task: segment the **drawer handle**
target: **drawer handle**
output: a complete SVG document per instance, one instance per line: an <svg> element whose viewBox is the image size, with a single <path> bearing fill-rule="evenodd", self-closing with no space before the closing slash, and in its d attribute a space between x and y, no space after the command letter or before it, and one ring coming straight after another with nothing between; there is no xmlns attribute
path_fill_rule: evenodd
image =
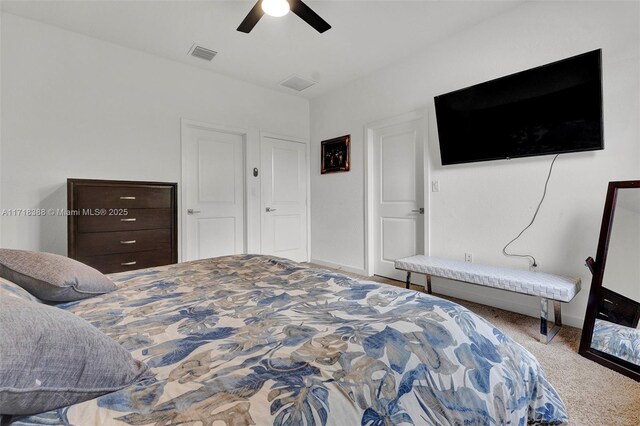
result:
<svg viewBox="0 0 640 426"><path fill-rule="evenodd" d="M122 196L121 195L120 200L134 200L137 198L134 196Z"/></svg>
<svg viewBox="0 0 640 426"><path fill-rule="evenodd" d="M121 218L120 221L125 222L134 222L138 219L134 218Z"/></svg>
<svg viewBox="0 0 640 426"><path fill-rule="evenodd" d="M602 312L599 312L599 315L601 315L607 318L609 317L609 316Z"/></svg>
<svg viewBox="0 0 640 426"><path fill-rule="evenodd" d="M123 266L131 266L137 264L137 261L132 261L130 262L124 262L119 265Z"/></svg>
<svg viewBox="0 0 640 426"><path fill-rule="evenodd" d="M604 300L605 302L613 304L614 303L610 300L605 298Z"/></svg>
<svg viewBox="0 0 640 426"><path fill-rule="evenodd" d="M134 240L129 240L125 241L120 241L121 244L134 244L138 241Z"/></svg>

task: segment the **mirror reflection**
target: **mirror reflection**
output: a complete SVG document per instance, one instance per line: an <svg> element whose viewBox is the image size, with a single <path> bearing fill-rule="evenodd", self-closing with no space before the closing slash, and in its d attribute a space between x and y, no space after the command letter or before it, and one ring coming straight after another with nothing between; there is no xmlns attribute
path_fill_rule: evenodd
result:
<svg viewBox="0 0 640 426"><path fill-rule="evenodd" d="M617 193L613 219L611 224L609 244L602 284L602 293L595 322L591 343L592 348L633 364L640 365L640 188L620 188Z"/></svg>

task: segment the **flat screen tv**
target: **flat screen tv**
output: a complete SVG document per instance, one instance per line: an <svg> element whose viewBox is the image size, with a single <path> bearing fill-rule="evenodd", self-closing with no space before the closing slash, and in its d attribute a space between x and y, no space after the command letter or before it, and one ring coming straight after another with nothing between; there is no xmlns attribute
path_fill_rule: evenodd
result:
<svg viewBox="0 0 640 426"><path fill-rule="evenodd" d="M602 79L601 62L601 49L586 53L435 97L435 106L442 164L446 165L520 157L603 149Z"/></svg>

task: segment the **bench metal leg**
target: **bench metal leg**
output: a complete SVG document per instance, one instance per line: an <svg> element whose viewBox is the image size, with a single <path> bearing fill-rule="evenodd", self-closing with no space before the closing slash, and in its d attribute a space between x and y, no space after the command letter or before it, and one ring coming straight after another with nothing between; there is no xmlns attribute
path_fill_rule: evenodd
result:
<svg viewBox="0 0 640 426"><path fill-rule="evenodd" d="M554 318L555 322L554 327L550 330L548 330L548 310L549 300L545 298L541 298L540 330L540 338L542 343L548 344L555 336L559 331L562 326L561 307L561 302L557 301L553 301L554 309Z"/></svg>
<svg viewBox="0 0 640 426"><path fill-rule="evenodd" d="M425 275L426 279L426 289L428 294L432 294L431 276L427 274ZM411 274L413 274L409 271L407 271L406 279L405 283L406 289L410 289L411 281Z"/></svg>
<svg viewBox="0 0 640 426"><path fill-rule="evenodd" d="M554 307L554 321L556 326L560 327L564 324L562 324L561 306L561 302L557 301L553 301Z"/></svg>

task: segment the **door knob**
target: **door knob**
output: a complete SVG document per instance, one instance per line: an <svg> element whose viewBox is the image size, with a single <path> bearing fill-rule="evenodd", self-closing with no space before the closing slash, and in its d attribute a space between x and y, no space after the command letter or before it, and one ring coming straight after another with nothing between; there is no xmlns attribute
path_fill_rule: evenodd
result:
<svg viewBox="0 0 640 426"><path fill-rule="evenodd" d="M265 210L267 212L273 212L277 210L269 207L266 207Z"/></svg>
<svg viewBox="0 0 640 426"><path fill-rule="evenodd" d="M187 210L187 214L191 215L200 213L201 212L200 210L188 209Z"/></svg>
<svg viewBox="0 0 640 426"><path fill-rule="evenodd" d="M424 214L424 208L421 208L417 209L411 210L411 212L419 213L420 214Z"/></svg>

